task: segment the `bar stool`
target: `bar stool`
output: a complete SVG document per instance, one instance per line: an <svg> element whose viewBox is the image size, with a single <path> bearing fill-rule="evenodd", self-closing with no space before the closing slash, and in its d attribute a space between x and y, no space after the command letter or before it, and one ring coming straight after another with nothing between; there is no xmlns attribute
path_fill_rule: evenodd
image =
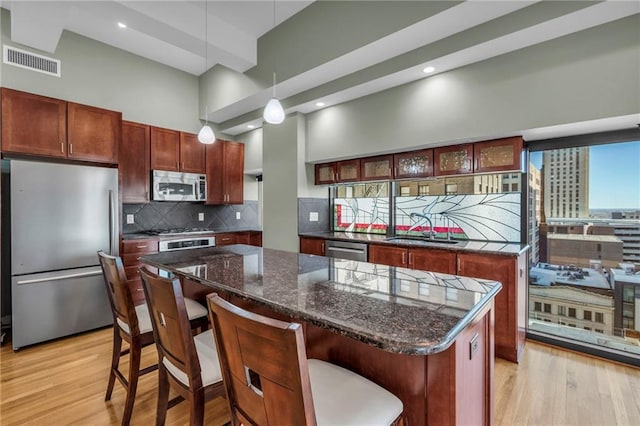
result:
<svg viewBox="0 0 640 426"><path fill-rule="evenodd" d="M378 385L355 373L330 363L314 359L307 360L301 324L283 322L247 311L229 303L214 293L207 296L207 300L233 425L327 425L403 425L403 404L397 397Z"/></svg>
<svg viewBox="0 0 640 426"><path fill-rule="evenodd" d="M105 399L106 402L111 399L116 377L126 390L125 406L121 425L128 425L131 419L139 376L155 371L159 366L156 364L140 369L142 348L155 343L147 304L135 305L126 277L121 258L98 251L98 257L101 265L113 316L113 338L112 359ZM193 327L199 328L206 324L207 316L207 309L196 301L189 299L186 300L188 315L193 322ZM120 371L119 366L120 359L126 354L130 354L129 369L127 377ZM128 343L128 348L122 350L122 340Z"/></svg>
<svg viewBox="0 0 640 426"><path fill-rule="evenodd" d="M151 322L159 357L159 380L156 425L164 425L168 407L174 405L175 400L168 401L170 388L177 392L180 400L185 399L190 403L190 425L202 425L204 420L204 402L224 394L221 371L212 331L207 330L195 336L191 333L185 299L178 279L163 278L147 270L140 269L146 299L151 311Z"/></svg>

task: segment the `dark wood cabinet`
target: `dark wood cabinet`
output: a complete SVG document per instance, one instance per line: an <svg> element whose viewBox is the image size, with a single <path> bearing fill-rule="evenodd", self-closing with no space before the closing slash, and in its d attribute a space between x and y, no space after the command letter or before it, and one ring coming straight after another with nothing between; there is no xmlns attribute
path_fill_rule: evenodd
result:
<svg viewBox="0 0 640 426"><path fill-rule="evenodd" d="M68 102L67 107L68 158L86 161L118 164L118 151L121 139L122 121L122 114L119 112Z"/></svg>
<svg viewBox="0 0 640 426"><path fill-rule="evenodd" d="M393 155L394 171L394 178L398 179L413 178L429 177L433 176L433 149L427 149L423 150L401 153Z"/></svg>
<svg viewBox="0 0 640 426"><path fill-rule="evenodd" d="M408 249L404 247L370 244L368 251L368 261L371 263L377 263L391 266L404 267L408 267Z"/></svg>
<svg viewBox="0 0 640 426"><path fill-rule="evenodd" d="M360 159L350 160L338 161L336 164L336 182L356 182L361 180L360 169Z"/></svg>
<svg viewBox="0 0 640 426"><path fill-rule="evenodd" d="M244 200L243 197L244 175L244 144L238 142L234 142L221 140L216 140L216 142L206 147L207 200L205 204L242 204Z"/></svg>
<svg viewBox="0 0 640 426"><path fill-rule="evenodd" d="M360 159L360 180L364 181L373 180L388 180L392 178L393 155L384 155L382 156L371 157Z"/></svg>
<svg viewBox="0 0 640 426"><path fill-rule="evenodd" d="M14 90L2 88L2 152L8 152L113 164L118 163L118 151L121 138L122 114L118 112L51 98Z"/></svg>
<svg viewBox="0 0 640 426"><path fill-rule="evenodd" d="M299 253L307 254L323 256L325 255L325 240L321 238L300 237L299 241L300 245Z"/></svg>
<svg viewBox="0 0 640 426"><path fill-rule="evenodd" d="M412 249L408 249L408 266L409 268L422 270L441 273L454 274L456 273L456 253L446 250L418 248L414 248Z"/></svg>
<svg viewBox="0 0 640 426"><path fill-rule="evenodd" d="M150 147L151 158L150 162L152 170L179 171L180 141L180 132L173 130L155 127L151 127L150 133L151 149Z"/></svg>
<svg viewBox="0 0 640 426"><path fill-rule="evenodd" d="M236 234L234 233L216 233L215 236L216 242L216 246L223 246L236 244Z"/></svg>
<svg viewBox="0 0 640 426"><path fill-rule="evenodd" d="M464 144L462 145L458 145L435 148L434 151L434 175L437 176L453 175L458 174L467 174L473 172L473 144Z"/></svg>
<svg viewBox="0 0 640 426"><path fill-rule="evenodd" d="M205 145L199 142L196 134L180 132L180 170L184 172L203 174L206 174L205 155Z"/></svg>
<svg viewBox="0 0 640 426"><path fill-rule="evenodd" d="M122 124L122 141L120 145L119 162L119 167L120 189L123 203L144 203L149 202L150 174L150 129L148 125L124 121Z"/></svg>
<svg viewBox="0 0 640 426"><path fill-rule="evenodd" d="M316 185L336 183L336 176L337 164L334 162L330 163L316 164L315 167L315 183Z"/></svg>
<svg viewBox="0 0 640 426"><path fill-rule="evenodd" d="M2 88L2 152L9 152L67 158L66 101L45 97L23 92Z"/></svg>
<svg viewBox="0 0 640 426"><path fill-rule="evenodd" d="M456 253L445 250L426 248L410 248L395 246L379 245L371 244L369 247L369 262L383 264L391 266L403 267L434 272L456 274Z"/></svg>
<svg viewBox="0 0 640 426"><path fill-rule="evenodd" d="M143 238L145 239L122 240L120 252L128 283L134 299L135 304L141 304L145 302L145 298L142 287L142 282L137 269L143 264L137 259L146 254L154 253L158 252L158 238Z"/></svg>
<svg viewBox="0 0 640 426"><path fill-rule="evenodd" d="M243 244L250 245L251 240L251 236L249 232L248 231L246 232L237 232L235 235L235 244Z"/></svg>
<svg viewBox="0 0 640 426"><path fill-rule="evenodd" d="M506 138L474 143L474 172L521 171L521 160L523 148L523 141L522 137L512 137Z"/></svg>
<svg viewBox="0 0 640 426"><path fill-rule="evenodd" d="M262 232L260 231L250 231L250 240L249 244L254 246L261 247L262 247Z"/></svg>
<svg viewBox="0 0 640 426"><path fill-rule="evenodd" d="M525 345L526 318L527 312L526 305L527 301L526 280L526 255L521 255L517 257L512 257L486 254L464 253L457 253L457 274L477 278L496 280L502 282L502 288L495 300L495 351L497 356L517 363Z"/></svg>

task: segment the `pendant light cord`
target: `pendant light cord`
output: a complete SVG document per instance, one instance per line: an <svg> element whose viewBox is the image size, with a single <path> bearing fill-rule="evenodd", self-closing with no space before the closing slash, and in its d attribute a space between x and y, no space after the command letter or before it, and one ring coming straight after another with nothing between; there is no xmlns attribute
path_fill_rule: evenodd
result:
<svg viewBox="0 0 640 426"><path fill-rule="evenodd" d="M205 0L205 38L204 42L205 54L205 67L203 75L206 74L208 65L208 0ZM206 86L205 89L205 125L208 125L208 92Z"/></svg>

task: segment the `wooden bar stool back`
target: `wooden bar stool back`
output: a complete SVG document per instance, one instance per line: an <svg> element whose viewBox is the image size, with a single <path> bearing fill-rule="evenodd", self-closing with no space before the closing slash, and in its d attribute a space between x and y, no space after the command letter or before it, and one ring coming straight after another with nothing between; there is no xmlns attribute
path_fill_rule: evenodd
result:
<svg viewBox="0 0 640 426"><path fill-rule="evenodd" d="M207 296L211 320L222 369L223 378L233 425L280 425L389 425L402 423L403 403L392 394L374 383L350 371L329 363L318 360L307 360L302 325L284 322L246 311L230 303L214 293Z"/></svg>
<svg viewBox="0 0 640 426"><path fill-rule="evenodd" d="M120 257L110 256L99 250L98 257L101 265L114 320L113 327L113 340L112 359L105 399L110 401L116 377L126 389L125 407L122 419L122 425L128 425L132 414L139 376L153 371L158 368L157 364L145 368L140 371L141 352L143 347L150 345L154 342L153 332L146 305L135 305L126 277L123 265ZM126 378L119 368L120 358L126 354L130 354L128 374ZM122 340L128 343L128 348L122 349Z"/></svg>
<svg viewBox="0 0 640 426"><path fill-rule="evenodd" d="M164 425L167 410L175 401L169 402L169 389L173 389L179 396L179 400L186 399L190 405L190 425L202 425L204 420L204 401L224 395L224 389L212 331L208 330L195 336L192 335L184 297L179 280L164 278L144 269L140 269L146 299L151 315L151 321L159 358L159 386L156 425Z"/></svg>

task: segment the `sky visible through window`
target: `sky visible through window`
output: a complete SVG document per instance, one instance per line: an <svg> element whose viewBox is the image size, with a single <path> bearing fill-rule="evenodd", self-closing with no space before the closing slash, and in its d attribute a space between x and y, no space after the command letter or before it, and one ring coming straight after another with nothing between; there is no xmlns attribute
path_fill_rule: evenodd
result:
<svg viewBox="0 0 640 426"><path fill-rule="evenodd" d="M633 210L640 209L640 141L591 146L589 154L589 209L620 209ZM543 152L531 152L531 161L539 170L542 165Z"/></svg>

